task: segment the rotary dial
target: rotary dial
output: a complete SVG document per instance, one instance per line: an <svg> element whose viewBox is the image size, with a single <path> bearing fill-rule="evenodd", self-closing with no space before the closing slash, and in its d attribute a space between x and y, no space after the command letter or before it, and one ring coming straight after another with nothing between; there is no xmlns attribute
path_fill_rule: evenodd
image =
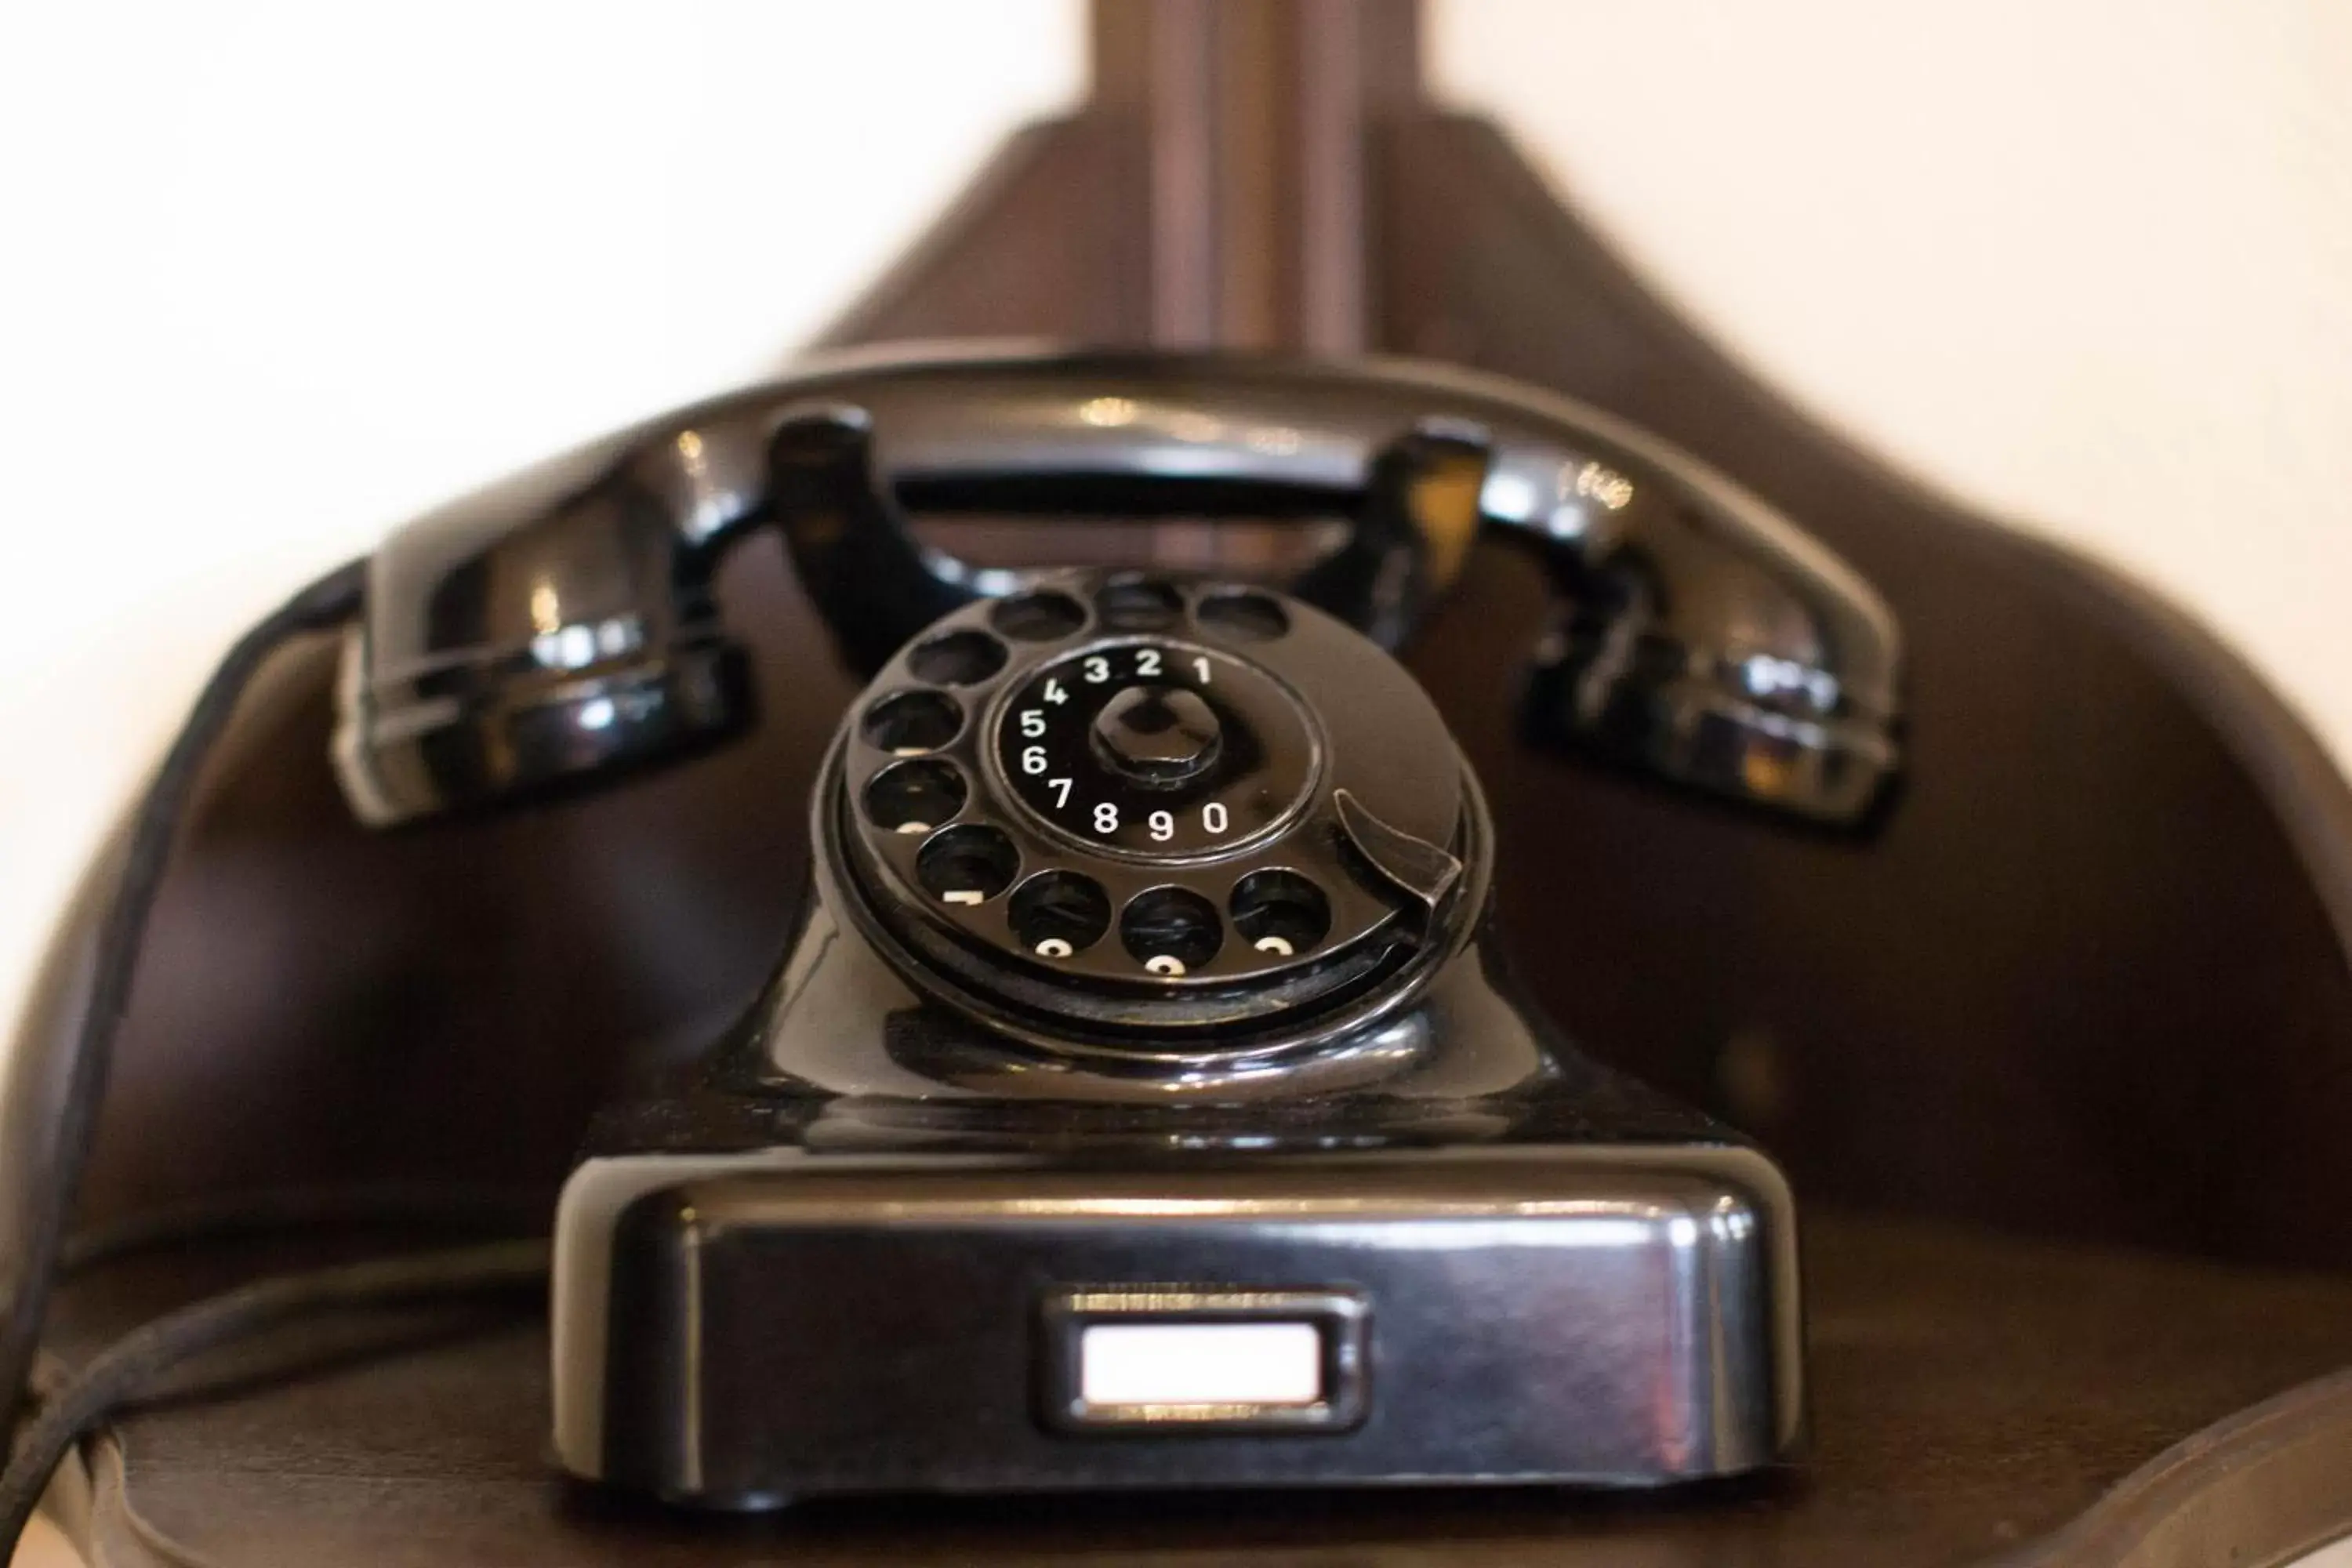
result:
<svg viewBox="0 0 2352 1568"><path fill-rule="evenodd" d="M831 847L869 909L928 978L1109 1030L1230 1028L1339 994L1356 994L1424 943L1458 872L1464 804L1461 759L1423 693L1385 654L1322 614L1259 590L1075 572L1009 598L953 612L895 658L861 700L836 754Z"/></svg>
<svg viewBox="0 0 2352 1568"><path fill-rule="evenodd" d="M1228 851L1264 837L1303 805L1320 761L1320 742L1302 705L1261 668L1206 647L1161 638L1101 644L1050 662L1016 688L998 711L995 759L1013 795L1047 830L1115 854L1175 859Z"/></svg>

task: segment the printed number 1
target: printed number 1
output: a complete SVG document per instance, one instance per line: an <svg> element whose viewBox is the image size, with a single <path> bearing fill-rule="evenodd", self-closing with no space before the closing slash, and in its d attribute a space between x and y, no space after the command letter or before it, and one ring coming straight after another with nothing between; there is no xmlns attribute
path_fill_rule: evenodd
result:
<svg viewBox="0 0 2352 1568"><path fill-rule="evenodd" d="M1210 660L1206 656L1198 656L1193 661L1201 683L1205 685L1211 683L1212 674Z"/></svg>

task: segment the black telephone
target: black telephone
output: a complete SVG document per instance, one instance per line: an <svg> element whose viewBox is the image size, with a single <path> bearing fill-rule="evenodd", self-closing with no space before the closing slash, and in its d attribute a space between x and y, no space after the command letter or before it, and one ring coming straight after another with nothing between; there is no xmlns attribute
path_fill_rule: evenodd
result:
<svg viewBox="0 0 2352 1568"><path fill-rule="evenodd" d="M743 1509L828 1493L1384 1482L1656 1483L1749 1470L1789 1454L1803 1425L1794 1207L1769 1156L1710 1120L1577 1056L1511 985L1486 925L1496 847L1476 783L1429 699L1393 659L1483 531L1538 552L1560 608L1523 679L1528 739L1818 825L1866 823L1898 768L1898 638L1891 616L1852 571L1761 503L1652 438L1545 392L1420 364L932 352L847 358L643 426L408 526L289 625L351 615L333 755L353 807L380 826L573 791L720 742L752 721L751 682L710 589L717 561L771 524L866 688L836 732L810 808L814 885L766 994L692 1072L603 1114L561 1197L552 1256L556 1453L572 1474L695 1504ZM1282 584L1133 570L1011 571L953 559L917 539L900 507L1004 516L1344 517L1345 540Z"/></svg>

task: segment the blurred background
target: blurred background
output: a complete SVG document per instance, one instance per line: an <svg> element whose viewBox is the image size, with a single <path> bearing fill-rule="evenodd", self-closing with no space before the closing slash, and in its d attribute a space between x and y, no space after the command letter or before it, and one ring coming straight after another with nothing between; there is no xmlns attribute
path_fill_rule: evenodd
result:
<svg viewBox="0 0 2352 1568"><path fill-rule="evenodd" d="M1062 110L1084 89L1086 8L1076 0L866 0L856 5L723 0L336 5L215 2L0 5L0 426L11 570L0 644L0 1006L12 1009L54 910L224 644L270 601L414 511L601 430L770 370L843 309L1024 121ZM1691 321L1812 416L1963 504L2076 542L2196 611L2291 696L2342 758L2352 759L2352 661L2344 658L2352 549L2352 8L2318 0L1982 0L1956 5L1434 0L1427 46L1444 98L1500 121L1561 195Z"/></svg>

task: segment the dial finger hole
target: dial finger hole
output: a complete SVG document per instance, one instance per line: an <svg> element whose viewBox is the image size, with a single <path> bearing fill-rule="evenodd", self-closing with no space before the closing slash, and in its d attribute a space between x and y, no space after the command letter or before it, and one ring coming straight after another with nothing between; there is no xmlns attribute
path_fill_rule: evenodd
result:
<svg viewBox="0 0 2352 1568"><path fill-rule="evenodd" d="M1108 897L1097 881L1078 872L1054 869L1027 879L1014 892L1008 907L1009 921L1016 940L1035 955L1049 959L1069 958L1093 945L1108 929L1112 911Z"/></svg>
<svg viewBox="0 0 2352 1568"><path fill-rule="evenodd" d="M1306 952L1322 941L1331 928L1328 900L1318 885L1301 875L1285 869L1268 869L1249 874L1235 886L1230 903L1234 926L1255 950L1273 956L1285 957Z"/></svg>
<svg viewBox="0 0 2352 1568"><path fill-rule="evenodd" d="M1284 636L1290 627L1287 614L1280 603L1264 593L1234 591L1213 595L1202 601L1196 614L1204 626L1249 640L1268 640Z"/></svg>
<svg viewBox="0 0 2352 1568"><path fill-rule="evenodd" d="M967 629L947 634L919 644L908 656L908 668L919 680L940 685L968 685L983 680L998 672L1007 661L1008 652L1002 641L985 632Z"/></svg>
<svg viewBox="0 0 2352 1568"><path fill-rule="evenodd" d="M969 792L963 775L954 765L940 759L896 763L876 774L863 794L868 820L888 832L926 833L953 819L961 811Z"/></svg>
<svg viewBox="0 0 2352 1568"><path fill-rule="evenodd" d="M1131 900L1120 916L1120 936L1125 948L1151 973L1163 978L1180 978L1213 957L1223 942L1222 921L1213 902L1188 889L1171 886L1147 889Z"/></svg>
<svg viewBox="0 0 2352 1568"><path fill-rule="evenodd" d="M1183 599L1172 585L1152 579L1137 577L1118 579L1103 586L1096 595L1096 611L1106 628L1127 632L1160 630L1175 625L1183 613Z"/></svg>
<svg viewBox="0 0 2352 1568"><path fill-rule="evenodd" d="M1086 609L1076 599L1059 592L1043 591L1014 595L997 602L991 611L991 623L998 632L1016 640L1036 642L1053 641L1071 635L1086 624Z"/></svg>
<svg viewBox="0 0 2352 1568"><path fill-rule="evenodd" d="M912 755L934 750L950 742L962 727L963 710L956 700L943 692L910 689L885 699L868 709L863 720L863 733L869 745L898 755Z"/></svg>
<svg viewBox="0 0 2352 1568"><path fill-rule="evenodd" d="M1009 837L1000 829L985 824L969 824L944 829L927 839L917 856L917 874L925 888L945 903L968 907L981 904L1003 892L1012 883L1019 867L1019 852Z"/></svg>

